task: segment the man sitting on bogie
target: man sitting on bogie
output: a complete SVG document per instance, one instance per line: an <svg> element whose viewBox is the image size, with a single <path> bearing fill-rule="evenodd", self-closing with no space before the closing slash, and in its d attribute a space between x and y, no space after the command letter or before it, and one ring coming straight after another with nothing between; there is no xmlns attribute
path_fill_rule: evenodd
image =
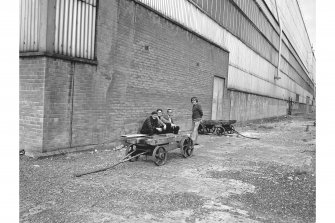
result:
<svg viewBox="0 0 335 223"><path fill-rule="evenodd" d="M161 121L166 125L166 133L171 133L178 134L179 130L179 126L175 125L172 118L173 114L173 113L172 109L167 109L167 114L161 115L161 117L160 117L158 109L158 116L159 116ZM159 111L162 112L162 110Z"/></svg>
<svg viewBox="0 0 335 223"><path fill-rule="evenodd" d="M145 134L151 135L156 134L161 134L163 133L163 129L160 124L158 120L158 116L156 111L153 111L149 117L145 120L140 131L140 133Z"/></svg>
<svg viewBox="0 0 335 223"><path fill-rule="evenodd" d="M168 133L167 130L166 120L164 120L163 115L162 109L157 109L158 120L159 128L160 126L163 130L162 133Z"/></svg>

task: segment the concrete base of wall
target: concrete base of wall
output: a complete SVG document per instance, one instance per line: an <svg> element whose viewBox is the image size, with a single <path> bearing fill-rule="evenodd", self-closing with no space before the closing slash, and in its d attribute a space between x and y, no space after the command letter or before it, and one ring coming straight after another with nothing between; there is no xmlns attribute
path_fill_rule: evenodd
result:
<svg viewBox="0 0 335 223"><path fill-rule="evenodd" d="M71 148L62 149L51 151L46 152L32 151L25 151L25 155L32 158L37 159L45 158L53 156L57 156L66 154L71 153L78 152L91 151L95 150L96 144L95 146L89 145L91 146L86 146Z"/></svg>
<svg viewBox="0 0 335 223"><path fill-rule="evenodd" d="M308 113L312 113L315 112L315 106L303 104L304 103L293 103L292 110L292 114Z"/></svg>
<svg viewBox="0 0 335 223"><path fill-rule="evenodd" d="M233 90L235 91L229 91L230 95L231 104L230 115L231 120L243 121L259 119L271 117L282 116L287 114L288 102L283 100L272 98L267 97Z"/></svg>

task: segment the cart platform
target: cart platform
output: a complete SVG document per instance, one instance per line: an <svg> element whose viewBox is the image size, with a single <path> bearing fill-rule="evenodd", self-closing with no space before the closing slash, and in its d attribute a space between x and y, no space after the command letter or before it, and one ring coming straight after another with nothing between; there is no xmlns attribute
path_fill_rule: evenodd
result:
<svg viewBox="0 0 335 223"><path fill-rule="evenodd" d="M193 152L193 142L191 138L187 135L178 134L169 134L162 134L150 136L143 134L122 135L121 138L127 147L125 156L136 156L134 159L130 159L129 161L136 161L140 157L135 155L139 154L152 156L156 165L161 166L159 165L164 165L167 159L167 152L175 149L180 148L182 154L184 158L191 156Z"/></svg>

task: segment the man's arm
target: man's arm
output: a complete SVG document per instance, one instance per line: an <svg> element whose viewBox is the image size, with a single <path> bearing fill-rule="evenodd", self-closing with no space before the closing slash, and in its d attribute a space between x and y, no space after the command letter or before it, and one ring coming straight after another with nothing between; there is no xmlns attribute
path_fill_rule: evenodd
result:
<svg viewBox="0 0 335 223"><path fill-rule="evenodd" d="M161 116L161 121L164 123L170 123L169 118L168 120L167 116Z"/></svg>
<svg viewBox="0 0 335 223"><path fill-rule="evenodd" d="M163 126L164 129L166 129L166 125L159 117L158 120L159 125Z"/></svg>
<svg viewBox="0 0 335 223"><path fill-rule="evenodd" d="M171 118L171 125L175 125L174 122L173 118Z"/></svg>
<svg viewBox="0 0 335 223"><path fill-rule="evenodd" d="M203 116L203 112L201 107L198 103L198 109L201 116Z"/></svg>

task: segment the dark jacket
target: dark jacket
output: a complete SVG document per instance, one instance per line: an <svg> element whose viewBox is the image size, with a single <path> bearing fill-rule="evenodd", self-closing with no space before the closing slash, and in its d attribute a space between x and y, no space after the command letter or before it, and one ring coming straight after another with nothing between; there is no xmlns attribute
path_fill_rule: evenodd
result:
<svg viewBox="0 0 335 223"><path fill-rule="evenodd" d="M192 113L192 118L193 120L197 119L202 118L203 114L203 112L201 106L199 104L195 104L194 106L193 104Z"/></svg>
<svg viewBox="0 0 335 223"><path fill-rule="evenodd" d="M151 117L153 116L149 116L144 122L140 131L141 134L145 134L152 135L155 133L155 128L158 128L159 126L158 120L156 118L156 120Z"/></svg>

